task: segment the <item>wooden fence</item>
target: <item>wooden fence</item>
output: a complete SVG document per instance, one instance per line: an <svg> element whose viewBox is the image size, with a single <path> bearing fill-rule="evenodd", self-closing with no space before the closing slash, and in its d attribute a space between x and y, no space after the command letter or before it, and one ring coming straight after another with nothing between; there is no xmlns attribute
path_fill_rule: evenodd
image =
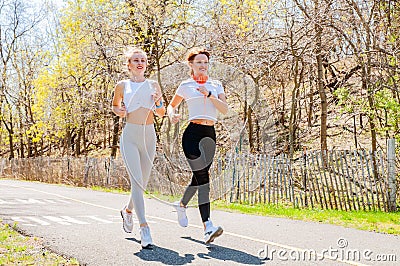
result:
<svg viewBox="0 0 400 266"><path fill-rule="evenodd" d="M37 181L49 183L58 183L76 186L100 186L104 187L129 189L129 180L126 175L125 167L122 160L115 160L108 158L73 158L75 157L62 158L38 157L26 159L22 158L9 160L5 159L1 159L0 164L0 176L9 178L13 178L25 180Z"/></svg>
<svg viewBox="0 0 400 266"><path fill-rule="evenodd" d="M291 160L285 155L274 157L263 155L253 155L239 156L232 158L229 169L232 169L232 187L229 200L233 202L238 202L284 204L290 204L296 207L305 207L342 210L380 210L387 211L396 209L391 205L391 200L389 188L390 183L387 162L381 151L373 154L364 150L357 151L330 151L326 152L316 151L307 152L295 161ZM397 205L400 197L397 189ZM399 188L399 182L397 174L396 184ZM391 177L396 179L396 174Z"/></svg>
<svg viewBox="0 0 400 266"><path fill-rule="evenodd" d="M373 210L394 211L399 203L400 196L399 183L399 176L394 167L389 164L386 156L381 152L372 153L364 150L355 151L330 151L326 152L316 151L307 152L301 157L291 161L286 155L273 157L268 155L236 154L223 158L216 158L213 166L210 170L212 178L211 187L211 199L224 199L228 201L253 204L258 203L281 204L301 208L314 208L348 210ZM42 158L0 160L0 177L4 177L53 183L62 183L78 186L97 186L130 190L130 181L123 163L122 159L98 158ZM155 160L153 172L147 190L169 195L181 195L192 176L185 159L181 157L173 159L158 155Z"/></svg>

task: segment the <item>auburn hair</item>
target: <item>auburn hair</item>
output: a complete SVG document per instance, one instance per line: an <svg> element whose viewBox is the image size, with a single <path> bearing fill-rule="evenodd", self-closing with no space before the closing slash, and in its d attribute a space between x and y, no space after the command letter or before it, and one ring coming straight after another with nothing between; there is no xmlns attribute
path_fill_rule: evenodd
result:
<svg viewBox="0 0 400 266"><path fill-rule="evenodd" d="M191 49L190 49L187 55L187 60L188 62L192 62L197 55L202 54L206 55L208 59L210 58L210 54L205 48L201 47L195 47Z"/></svg>

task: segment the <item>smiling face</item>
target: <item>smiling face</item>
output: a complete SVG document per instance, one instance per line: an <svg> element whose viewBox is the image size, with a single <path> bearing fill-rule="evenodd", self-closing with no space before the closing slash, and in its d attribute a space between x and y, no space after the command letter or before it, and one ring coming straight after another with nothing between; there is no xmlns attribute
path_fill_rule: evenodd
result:
<svg viewBox="0 0 400 266"><path fill-rule="evenodd" d="M147 57L144 53L140 52L136 52L132 54L128 61L128 68L131 73L135 75L144 75L147 65Z"/></svg>
<svg viewBox="0 0 400 266"><path fill-rule="evenodd" d="M191 62L189 62L189 66L191 67L193 75L196 76L206 76L207 74L209 61L207 55L203 54L199 54L195 56Z"/></svg>

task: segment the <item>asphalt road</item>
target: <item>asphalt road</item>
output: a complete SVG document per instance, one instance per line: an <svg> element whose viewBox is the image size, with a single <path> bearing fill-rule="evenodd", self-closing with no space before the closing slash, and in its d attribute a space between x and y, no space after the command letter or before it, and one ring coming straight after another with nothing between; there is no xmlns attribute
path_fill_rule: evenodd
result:
<svg viewBox="0 0 400 266"><path fill-rule="evenodd" d="M151 197L146 199L146 209L155 247L151 251L140 247L140 236L138 230L130 234L123 232L119 211L125 204L128 198L126 195L94 191L88 189L13 180L0 179L0 219L9 224L17 223L17 227L26 234L43 238L47 246L57 253L77 258L82 265L294 265L400 265L400 237L396 236L364 231L317 223L216 211L212 210L211 217L214 223L224 227L224 234L208 247L203 242L203 231L199 211L195 208L188 208L189 226L181 229L176 220L176 213L170 205ZM139 228L136 221L134 227Z"/></svg>

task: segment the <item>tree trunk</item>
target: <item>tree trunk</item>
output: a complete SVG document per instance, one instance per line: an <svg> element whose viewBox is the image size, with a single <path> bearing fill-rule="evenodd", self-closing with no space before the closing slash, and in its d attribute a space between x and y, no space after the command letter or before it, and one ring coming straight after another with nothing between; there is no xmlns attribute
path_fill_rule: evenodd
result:
<svg viewBox="0 0 400 266"><path fill-rule="evenodd" d="M250 151L252 153L256 152L254 142L253 131L253 127L252 116L253 110L251 106L248 106L247 111L247 116L248 132L249 130L248 135L249 139Z"/></svg>
<svg viewBox="0 0 400 266"><path fill-rule="evenodd" d="M298 123L297 114L297 106L300 90L300 82L302 79L301 75L302 75L299 70L299 57L292 54L295 58L294 77L294 87L292 91L292 100L290 116L289 123L289 157L292 158L294 153L295 147L295 139L297 128Z"/></svg>
<svg viewBox="0 0 400 266"><path fill-rule="evenodd" d="M12 124L12 118L10 114L10 127L8 126L4 120L3 119L4 125L5 125L8 132L9 140L9 146L10 152L9 159L15 158L14 157L14 148L13 133L14 135Z"/></svg>
<svg viewBox="0 0 400 266"><path fill-rule="evenodd" d="M314 103L313 94L314 94L312 90L313 86L312 81L310 81L310 85L309 98L309 102L307 118L308 125L309 129L312 125L313 109L313 101Z"/></svg>
<svg viewBox="0 0 400 266"><path fill-rule="evenodd" d="M111 158L115 158L117 153L119 136L119 117L115 115L113 117L113 130L112 141L111 154Z"/></svg>
<svg viewBox="0 0 400 266"><path fill-rule="evenodd" d="M322 50L322 34L323 30L319 23L317 22L315 30L316 30L316 49L317 71L317 85L320 98L321 102L321 120L320 138L321 150L327 150L327 98L324 84L323 79L323 73ZM316 11L318 10L316 6Z"/></svg>

